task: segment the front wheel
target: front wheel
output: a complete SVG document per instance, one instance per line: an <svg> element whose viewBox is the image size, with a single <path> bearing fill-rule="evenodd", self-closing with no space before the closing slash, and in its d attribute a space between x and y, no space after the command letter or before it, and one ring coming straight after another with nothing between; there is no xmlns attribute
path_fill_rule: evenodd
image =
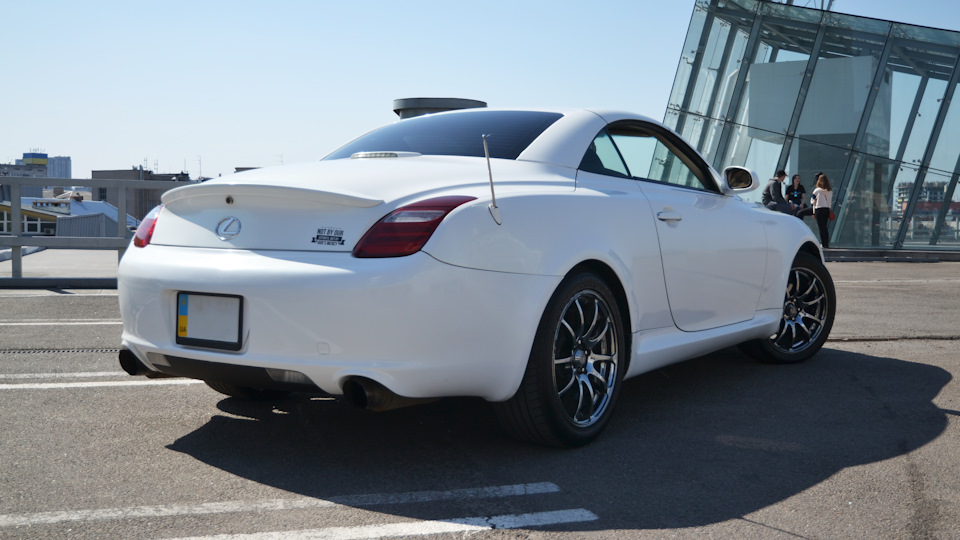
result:
<svg viewBox="0 0 960 540"><path fill-rule="evenodd" d="M796 257L788 276L781 319L777 332L768 338L751 341L739 346L745 353L764 362L785 364L801 362L811 357L821 349L831 331L836 311L836 294L832 278L820 259L810 254L801 252Z"/></svg>
<svg viewBox="0 0 960 540"><path fill-rule="evenodd" d="M548 304L537 331L520 388L510 400L495 405L498 416L507 431L518 438L550 446L581 446L595 439L609 422L621 385L626 353L624 327L616 299L608 286L596 274L584 273L568 277L560 285Z"/></svg>

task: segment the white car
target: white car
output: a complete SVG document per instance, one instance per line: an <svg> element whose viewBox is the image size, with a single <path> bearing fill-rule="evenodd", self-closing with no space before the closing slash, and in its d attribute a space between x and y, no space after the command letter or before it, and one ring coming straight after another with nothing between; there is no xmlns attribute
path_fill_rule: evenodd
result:
<svg viewBox="0 0 960 540"><path fill-rule="evenodd" d="M200 378L217 391L236 397L265 397L292 390L342 396L357 406L378 410L449 396L479 396L493 403L506 429L515 436L545 445L576 446L592 441L608 424L624 379L733 345L763 360L782 363L803 361L817 352L828 338L836 307L835 291L817 240L801 220L743 200L737 195L758 187L757 175L736 166L718 174L680 137L656 121L629 113L601 110L514 110L470 109L401 120L360 137L316 163L252 170L172 190L143 222L120 264L118 284L123 324L121 363L129 373Z"/></svg>

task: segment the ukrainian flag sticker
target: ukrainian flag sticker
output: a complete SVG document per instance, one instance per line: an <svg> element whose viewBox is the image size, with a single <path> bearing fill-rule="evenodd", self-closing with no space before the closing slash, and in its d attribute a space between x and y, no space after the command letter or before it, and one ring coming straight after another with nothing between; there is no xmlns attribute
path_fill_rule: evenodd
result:
<svg viewBox="0 0 960 540"><path fill-rule="evenodd" d="M181 294L179 297L178 316L177 327L177 335L181 337L187 337L188 321L188 301L189 295L185 294Z"/></svg>

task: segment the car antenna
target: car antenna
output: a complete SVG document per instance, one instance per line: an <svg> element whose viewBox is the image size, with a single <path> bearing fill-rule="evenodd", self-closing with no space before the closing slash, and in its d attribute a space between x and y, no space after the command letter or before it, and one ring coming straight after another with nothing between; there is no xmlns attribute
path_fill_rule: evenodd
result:
<svg viewBox="0 0 960 540"><path fill-rule="evenodd" d="M487 141L488 135L484 133L482 136L484 149L488 170L491 191L492 201L488 207L492 217L498 225L502 225L499 209L496 203L493 178L488 145Z"/></svg>

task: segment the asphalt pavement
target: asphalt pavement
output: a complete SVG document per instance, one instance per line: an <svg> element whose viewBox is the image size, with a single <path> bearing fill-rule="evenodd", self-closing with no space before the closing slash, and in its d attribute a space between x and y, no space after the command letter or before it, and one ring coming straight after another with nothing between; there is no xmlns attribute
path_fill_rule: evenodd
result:
<svg viewBox="0 0 960 540"><path fill-rule="evenodd" d="M626 380L614 419L599 441L578 450L545 449L507 439L482 400L454 399L379 414L356 411L334 401L305 396L265 403L247 403L225 397L194 381L125 376L115 363L121 330L115 290L0 290L0 538L423 538L755 538L759 539L960 538L960 354L960 263L828 262L837 287L839 312L827 347L808 362L790 366L759 365L732 348ZM84 252L69 268L99 277L115 270L116 252ZM49 250L24 257L25 272L58 272L57 253Z"/></svg>

